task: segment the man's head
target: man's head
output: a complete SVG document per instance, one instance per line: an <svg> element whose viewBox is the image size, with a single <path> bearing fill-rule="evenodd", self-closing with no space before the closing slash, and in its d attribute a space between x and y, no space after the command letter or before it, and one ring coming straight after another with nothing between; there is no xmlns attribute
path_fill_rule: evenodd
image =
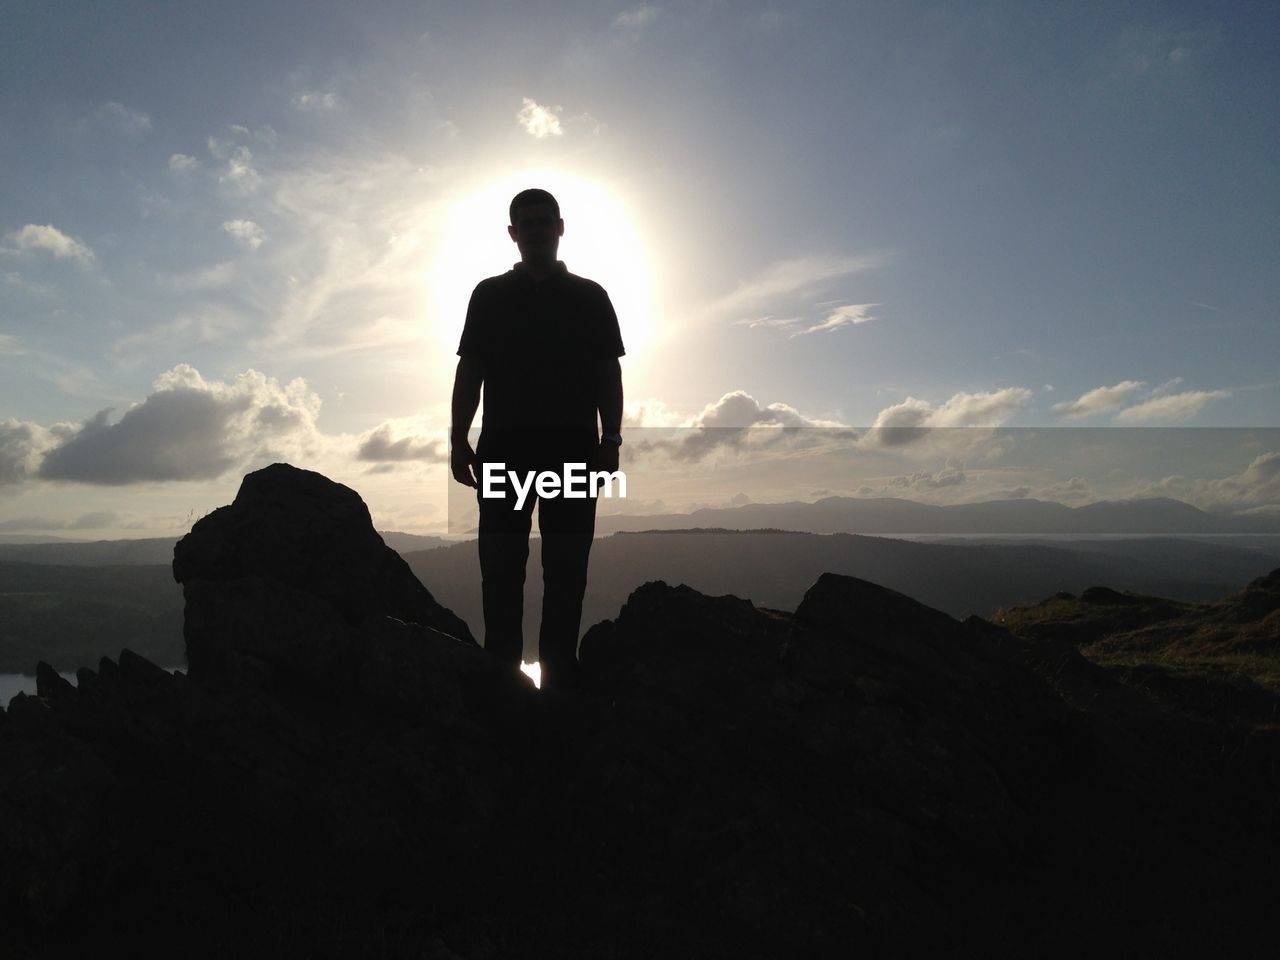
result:
<svg viewBox="0 0 1280 960"><path fill-rule="evenodd" d="M564 226L556 199L546 190L534 188L522 191L512 199L509 210L510 222L508 233L521 252L522 260L548 263L555 260L559 239L563 234Z"/></svg>

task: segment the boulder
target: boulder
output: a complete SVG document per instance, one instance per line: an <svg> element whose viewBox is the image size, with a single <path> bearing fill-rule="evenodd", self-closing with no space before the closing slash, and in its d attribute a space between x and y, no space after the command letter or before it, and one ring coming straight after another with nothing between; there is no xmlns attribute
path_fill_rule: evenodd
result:
<svg viewBox="0 0 1280 960"><path fill-rule="evenodd" d="M184 634L192 678L213 686L264 686L294 683L332 691L345 685L364 657L365 626L387 617L417 625L475 648L475 641L465 622L438 603L374 529L367 507L356 492L317 473L278 463L245 476L234 502L200 519L174 549L173 576L183 585L185 602Z"/></svg>

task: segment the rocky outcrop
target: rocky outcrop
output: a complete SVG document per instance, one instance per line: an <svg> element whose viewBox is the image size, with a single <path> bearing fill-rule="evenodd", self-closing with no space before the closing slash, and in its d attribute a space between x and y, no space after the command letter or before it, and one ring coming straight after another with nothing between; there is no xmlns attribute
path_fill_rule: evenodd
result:
<svg viewBox="0 0 1280 960"><path fill-rule="evenodd" d="M384 669L365 662L385 657L386 637L397 630L386 623L387 618L420 627L419 638L435 636L440 648L449 649L453 639L476 645L465 622L441 606L375 531L367 508L357 493L316 473L277 463L246 476L233 503L199 520L174 549L173 576L183 585L186 608L184 632L191 675L206 686L261 686L294 681L308 688L336 693L346 688L352 678Z"/></svg>
<svg viewBox="0 0 1280 960"><path fill-rule="evenodd" d="M654 581L634 590L616 618L593 625L581 643L582 689L575 695L536 693L520 675L495 663L391 563L369 576L381 553L356 495L320 477L278 466L248 478L235 504L201 521L174 561L186 590L191 676L171 675L127 651L71 684L42 667L37 697L17 697L0 723L0 892L8 944L39 956L76 955L127 936L135 955L401 957L740 957L1050 953L1249 954L1274 885L1275 782L1227 763L1204 723L1168 713L1087 662L1067 643L1027 640L975 618L962 623L867 581L825 574L793 614Z"/></svg>

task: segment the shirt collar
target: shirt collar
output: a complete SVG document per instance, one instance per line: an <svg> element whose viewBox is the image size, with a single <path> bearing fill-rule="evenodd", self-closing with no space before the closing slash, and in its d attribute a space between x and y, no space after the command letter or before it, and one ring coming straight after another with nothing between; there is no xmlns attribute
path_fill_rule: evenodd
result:
<svg viewBox="0 0 1280 960"><path fill-rule="evenodd" d="M551 273L546 279L548 280L568 274L567 265L562 261L557 260L555 263ZM515 274L534 280L522 260L514 264L512 269Z"/></svg>

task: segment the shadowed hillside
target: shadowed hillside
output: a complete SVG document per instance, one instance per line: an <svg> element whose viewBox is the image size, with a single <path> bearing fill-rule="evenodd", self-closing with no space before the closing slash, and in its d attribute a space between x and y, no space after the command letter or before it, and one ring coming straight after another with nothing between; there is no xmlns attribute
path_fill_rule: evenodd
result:
<svg viewBox="0 0 1280 960"><path fill-rule="evenodd" d="M185 656L181 640L183 597L164 567L134 565L126 566L65 567L0 561L0 672L31 672L37 660L48 660L64 671L127 647L164 664L183 663Z"/></svg>
<svg viewBox="0 0 1280 960"><path fill-rule="evenodd" d="M582 626L613 616L637 584L650 580L680 581L709 594L734 593L766 606L793 611L807 589L823 572L838 572L879 582L956 616L992 614L996 609L1031 601L1060 590L1080 590L1097 583L1191 600L1216 600L1280 562L1262 550L1171 538L1088 540L1049 543L971 542L924 543L848 535L823 536L776 531L678 531L610 536L594 543ZM29 672L38 658L66 671L128 647L168 666L186 662L180 627L182 599L168 566L79 566L0 563L0 672ZM475 541L404 554L403 548L435 540L382 532L384 542L403 553L417 576L469 623L480 624L480 579ZM541 597L538 551L534 544L526 590L525 637L537 638ZM86 562L113 545L104 541Z"/></svg>
<svg viewBox="0 0 1280 960"><path fill-rule="evenodd" d="M1139 687L1185 712L1224 722L1280 730L1280 591L1280 569L1251 582L1245 589L1218 602L1195 604L1095 587L1086 590L1078 597L1062 592L1037 604L1000 612L994 621L1035 644L1067 643L1132 686Z"/></svg>
<svg viewBox="0 0 1280 960"><path fill-rule="evenodd" d="M1197 541L1160 539L1046 544L939 544L840 534L822 535L775 531L686 530L614 535L594 542L582 626L613 616L637 583L658 579L684 583L709 594L731 593L768 607L794 611L809 586L824 572L835 572L878 582L955 616L992 615L997 609L1034 601L1060 590L1079 591L1098 583L1192 600L1216 600L1280 563L1269 555ZM472 541L406 557L415 573L468 622L481 621L480 576L476 543ZM537 542L532 543L526 589L524 633L530 645L537 639L542 587Z"/></svg>

